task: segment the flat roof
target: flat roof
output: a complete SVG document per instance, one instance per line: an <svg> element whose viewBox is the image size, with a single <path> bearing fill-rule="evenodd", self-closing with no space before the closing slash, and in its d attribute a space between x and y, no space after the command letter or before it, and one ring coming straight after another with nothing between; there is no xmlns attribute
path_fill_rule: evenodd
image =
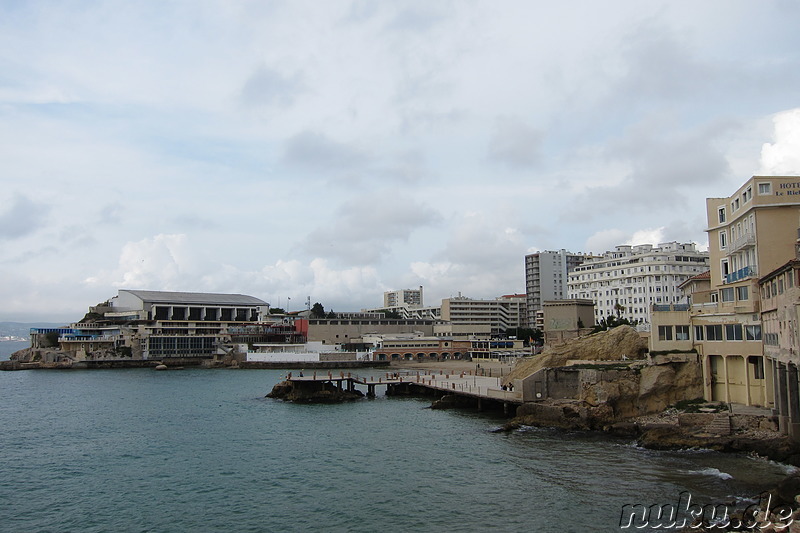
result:
<svg viewBox="0 0 800 533"><path fill-rule="evenodd" d="M181 304L226 305L267 306L266 302L252 296L237 294L201 293L189 292L156 291L144 290L132 290L122 289L118 292L124 292L129 293L137 297L146 302L153 303L176 303Z"/></svg>

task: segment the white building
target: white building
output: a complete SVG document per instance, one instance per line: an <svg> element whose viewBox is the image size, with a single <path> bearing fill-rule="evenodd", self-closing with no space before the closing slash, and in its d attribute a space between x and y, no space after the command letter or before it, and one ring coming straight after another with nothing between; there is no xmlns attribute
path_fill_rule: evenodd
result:
<svg viewBox="0 0 800 533"><path fill-rule="evenodd" d="M418 289L404 289L384 292L384 301L383 305L387 308L401 306L405 305L411 308L419 307L423 307L423 288L421 285Z"/></svg>
<svg viewBox="0 0 800 533"><path fill-rule="evenodd" d="M654 246L649 244L634 246L617 246L615 250L606 252L600 257L588 259L568 275L568 286L569 298L589 299L595 302L595 323L610 315L616 315L641 324L645 330L649 330L651 305L660 305L686 303L686 299L678 286L691 277L709 269L709 253L697 251L695 244L671 242Z"/></svg>
<svg viewBox="0 0 800 533"><path fill-rule="evenodd" d="M543 302L569 298L567 284L568 274L590 256L582 253L576 254L563 249L559 251L544 251L531 254L525 256L526 293L527 303L527 310L526 323L527 327L537 327L536 318L537 311L541 311Z"/></svg>

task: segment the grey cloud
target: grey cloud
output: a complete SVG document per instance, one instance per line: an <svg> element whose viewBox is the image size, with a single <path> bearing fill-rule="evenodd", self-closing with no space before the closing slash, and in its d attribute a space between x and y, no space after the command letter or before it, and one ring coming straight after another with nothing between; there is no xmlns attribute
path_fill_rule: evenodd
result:
<svg viewBox="0 0 800 533"><path fill-rule="evenodd" d="M497 120L494 134L490 141L488 149L488 155L491 160L502 163L514 168L530 168L538 164L541 158L541 146L543 138L543 132L530 127L521 120L514 118L504 117Z"/></svg>
<svg viewBox="0 0 800 533"><path fill-rule="evenodd" d="M706 184L723 180L731 171L724 154L715 144L716 140L728 127L723 124L713 125L694 131L671 134L660 131L664 124L651 123L631 129L625 138L611 145L606 154L608 158L625 164L631 169L617 185L592 187L588 188L578 198L574 208L562 214L562 218L568 219L579 215L585 219L602 213L659 211L687 205L687 198L682 190L700 182Z"/></svg>
<svg viewBox="0 0 800 533"><path fill-rule="evenodd" d="M305 251L315 257L334 258L345 264L359 265L374 264L390 251L393 243L407 240L413 232L421 228L434 225L441 221L441 217L435 209L402 195L388 193L358 198L344 204L339 208L336 219L330 223L318 228L309 234L302 246Z"/></svg>
<svg viewBox="0 0 800 533"><path fill-rule="evenodd" d="M23 195L18 193L14 197L7 209L0 213L0 239L16 239L30 234L34 232L39 228L43 226L45 215L49 212L49 207L43 204L38 203Z"/></svg>
<svg viewBox="0 0 800 533"><path fill-rule="evenodd" d="M415 183L420 182L427 173L424 154L419 151L408 151L399 155L394 162L390 163L382 173L385 176L396 181L404 183Z"/></svg>
<svg viewBox="0 0 800 533"><path fill-rule="evenodd" d="M107 225L118 225L122 220L122 215L124 211L124 207L119 203L114 203L104 206L100 212L100 223Z"/></svg>
<svg viewBox="0 0 800 533"><path fill-rule="evenodd" d="M400 10L387 24L385 29L403 31L424 32L429 30L438 25L441 21L445 20L444 14L440 12L435 12L430 9L430 3L426 8L416 7L410 7Z"/></svg>
<svg viewBox="0 0 800 533"><path fill-rule="evenodd" d="M284 163L293 166L315 170L322 170L335 172L348 170L366 163L369 158L359 150L329 138L323 134L305 131L294 136L287 141L283 157Z"/></svg>
<svg viewBox="0 0 800 533"><path fill-rule="evenodd" d="M626 69L626 73L621 80L618 89L629 97L653 97L673 99L677 97L694 94L722 74L715 65L701 62L695 58L693 53L674 35L668 29L650 24L645 24L633 32L624 42L622 52L622 59Z"/></svg>
<svg viewBox="0 0 800 533"><path fill-rule="evenodd" d="M241 91L241 99L247 105L253 106L274 105L286 106L292 104L298 94L304 92L305 87L299 75L295 74L289 77L284 76L274 70L262 65L255 70L244 84Z"/></svg>

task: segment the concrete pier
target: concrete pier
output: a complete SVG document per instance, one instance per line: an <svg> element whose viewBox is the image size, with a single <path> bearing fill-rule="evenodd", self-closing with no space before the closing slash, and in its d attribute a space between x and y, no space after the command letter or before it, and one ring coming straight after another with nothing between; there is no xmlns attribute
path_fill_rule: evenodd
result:
<svg viewBox="0 0 800 533"><path fill-rule="evenodd" d="M503 390L499 377L478 376L471 373L446 374L442 372L418 372L406 373L387 373L377 376L361 376L346 372L333 373L329 372L314 372L310 375L289 375L286 380L301 387L303 383L330 382L340 389L345 388L350 392L358 385L367 386L366 396L375 398L377 387L386 386L386 395L417 395L434 396L451 395L466 400L479 409L492 405L501 406L505 414L523 403L521 391Z"/></svg>

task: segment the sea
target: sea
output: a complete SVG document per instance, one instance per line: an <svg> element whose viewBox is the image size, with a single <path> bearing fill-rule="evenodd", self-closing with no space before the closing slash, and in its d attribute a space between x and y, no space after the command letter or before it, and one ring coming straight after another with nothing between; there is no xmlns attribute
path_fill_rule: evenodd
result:
<svg viewBox="0 0 800 533"><path fill-rule="evenodd" d="M41 370L0 372L0 532L144 532L425 531L594 532L632 530L620 527L624 505L678 504L681 494L690 494L694 503L742 505L792 471L791 467L751 456L701 451L663 452L638 448L632 441L597 433L527 427L508 433L492 432L507 420L500 414L474 410L431 410L429 399L385 397L328 405L298 405L264 397L287 372L277 370L197 369L174 370L126 369L118 370Z"/></svg>

